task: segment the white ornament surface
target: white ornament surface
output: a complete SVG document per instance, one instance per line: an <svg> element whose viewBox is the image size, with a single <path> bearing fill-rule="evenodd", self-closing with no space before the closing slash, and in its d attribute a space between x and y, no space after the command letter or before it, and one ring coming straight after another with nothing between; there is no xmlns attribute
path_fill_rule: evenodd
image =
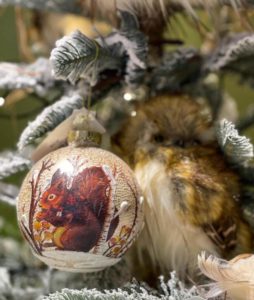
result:
<svg viewBox="0 0 254 300"><path fill-rule="evenodd" d="M143 219L142 196L139 187L131 169L120 158L109 152L99 148L76 148L68 146L52 152L37 162L27 175L22 185L17 204L18 220L22 233L28 241L35 255L47 264L55 268L76 272L91 272L103 269L118 262L131 245L143 227Z"/></svg>

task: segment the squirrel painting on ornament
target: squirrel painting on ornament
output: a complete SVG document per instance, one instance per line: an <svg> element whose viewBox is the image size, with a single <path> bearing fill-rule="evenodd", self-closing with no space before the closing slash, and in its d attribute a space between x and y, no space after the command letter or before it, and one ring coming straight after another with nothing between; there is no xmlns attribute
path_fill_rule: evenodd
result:
<svg viewBox="0 0 254 300"><path fill-rule="evenodd" d="M197 257L202 251L228 259L242 253L248 253L252 251L253 235L249 225L243 216L239 204L241 194L240 179L237 173L227 162L215 138L214 121L207 106L185 95L161 95L137 105L135 115L127 119L125 124L113 138L113 146L116 152L130 164L134 171L145 197L145 227L130 254L130 259L134 276L138 279L145 280L150 283L154 283L156 278L161 274L168 276L171 271L176 270L177 274L181 279L194 281L198 282L200 273L197 264Z"/></svg>
<svg viewBox="0 0 254 300"><path fill-rule="evenodd" d="M40 210L35 216L36 222L41 222L45 221L55 226L54 235L54 243L57 249L62 249L76 251L82 251L87 252L93 248L97 243L101 235L107 214L110 198L109 196L110 182L102 167L91 167L85 169L74 178L70 187L68 189L68 176L58 170L54 174L51 180L51 184L42 195L39 202ZM107 241L111 238L119 222L118 216L111 221L107 237Z"/></svg>

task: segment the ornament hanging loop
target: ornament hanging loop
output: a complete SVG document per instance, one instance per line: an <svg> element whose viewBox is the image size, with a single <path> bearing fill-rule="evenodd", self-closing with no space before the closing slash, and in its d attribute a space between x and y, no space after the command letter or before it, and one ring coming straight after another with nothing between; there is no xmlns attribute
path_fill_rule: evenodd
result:
<svg viewBox="0 0 254 300"><path fill-rule="evenodd" d="M106 132L105 128L99 123L95 116L96 115L94 111L88 110L85 108L83 108L78 111L76 116L73 121L71 128L68 134L68 144L71 146L78 147L99 146L101 142L102 135Z"/></svg>

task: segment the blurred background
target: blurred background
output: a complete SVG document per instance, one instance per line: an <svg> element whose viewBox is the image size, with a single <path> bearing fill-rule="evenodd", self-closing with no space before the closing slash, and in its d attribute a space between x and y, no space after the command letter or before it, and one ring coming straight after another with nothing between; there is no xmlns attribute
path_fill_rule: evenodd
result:
<svg viewBox="0 0 254 300"><path fill-rule="evenodd" d="M1 42L0 51L0 61L5 61L16 62L20 60L19 51L17 40L17 36L15 18L15 13L13 8L0 9L0 38ZM28 120L16 120L15 113L17 109L16 105L12 105L12 106L8 108L4 106L0 108L0 150L1 152L11 148L15 148L15 142L19 134L22 130ZM18 229L17 231L16 213L14 207L0 203L0 235L9 236L13 236L17 238L21 238ZM19 184L21 182L23 173L19 175L9 179L11 182ZM29 105L24 103L21 105Z"/></svg>
<svg viewBox="0 0 254 300"><path fill-rule="evenodd" d="M26 48L26 40L30 39L37 40L35 41L37 55L48 55L56 39L78 28L84 33L93 36L94 32L90 22L81 17L53 15L44 17L36 15L24 10L9 8L0 8L0 62L18 62L33 61L33 56ZM43 107L43 103L38 99L29 94L29 96L18 90L10 94L4 104L0 108L0 151L5 151L9 149L15 149L18 138L24 128L29 120L33 120L38 113ZM223 83L228 94L235 100L239 116L253 108L254 92L248 85L240 84L238 77L231 75L226 77ZM202 35L182 17L177 16L170 24L166 33L166 37L182 39L186 45L197 47L201 47ZM16 220L16 215L15 208L7 205L0 204L0 235L6 235L21 239ZM25 174L19 174L8 179L7 181L15 184L20 185ZM103 35L110 30L109 26L102 24L98 24L97 30ZM208 18L204 13L200 15L207 28L211 28ZM254 141L254 129L249 129L244 133ZM55 26L59 26L49 36L46 31ZM24 23L20 20L22 16L25 21L29 31L23 30ZM43 30L38 30L44 21L47 25ZM47 48L43 48L42 40L46 40ZM4 91L0 91L0 97L4 96ZM34 23L37 23L37 30L34 29ZM167 46L169 51L173 46Z"/></svg>

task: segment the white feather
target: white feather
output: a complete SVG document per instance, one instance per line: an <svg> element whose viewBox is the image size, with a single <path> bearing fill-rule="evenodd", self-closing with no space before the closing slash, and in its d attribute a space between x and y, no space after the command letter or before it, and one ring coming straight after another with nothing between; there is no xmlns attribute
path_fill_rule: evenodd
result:
<svg viewBox="0 0 254 300"><path fill-rule="evenodd" d="M243 254L238 256L234 259L228 262L211 255L206 258L204 251L198 258L198 263L199 267L203 274L217 282L213 286L212 284L210 290L206 296L209 297L215 297L220 293L227 292L232 300L254 300L254 255Z"/></svg>
<svg viewBox="0 0 254 300"><path fill-rule="evenodd" d="M181 278L186 278L186 274L192 275L197 269L197 256L203 249L215 255L216 251L212 243L202 230L198 228L179 220L175 211L174 203L177 201L176 196L172 192L170 176L170 170L166 174L165 166L157 160L151 160L144 165L137 165L135 172L136 177L140 185L145 197L144 207L145 211L145 227L137 243L138 250L141 261L147 259L142 257L142 250L148 251L153 267L159 266L162 272L166 274L171 270L176 270L178 274Z"/></svg>

